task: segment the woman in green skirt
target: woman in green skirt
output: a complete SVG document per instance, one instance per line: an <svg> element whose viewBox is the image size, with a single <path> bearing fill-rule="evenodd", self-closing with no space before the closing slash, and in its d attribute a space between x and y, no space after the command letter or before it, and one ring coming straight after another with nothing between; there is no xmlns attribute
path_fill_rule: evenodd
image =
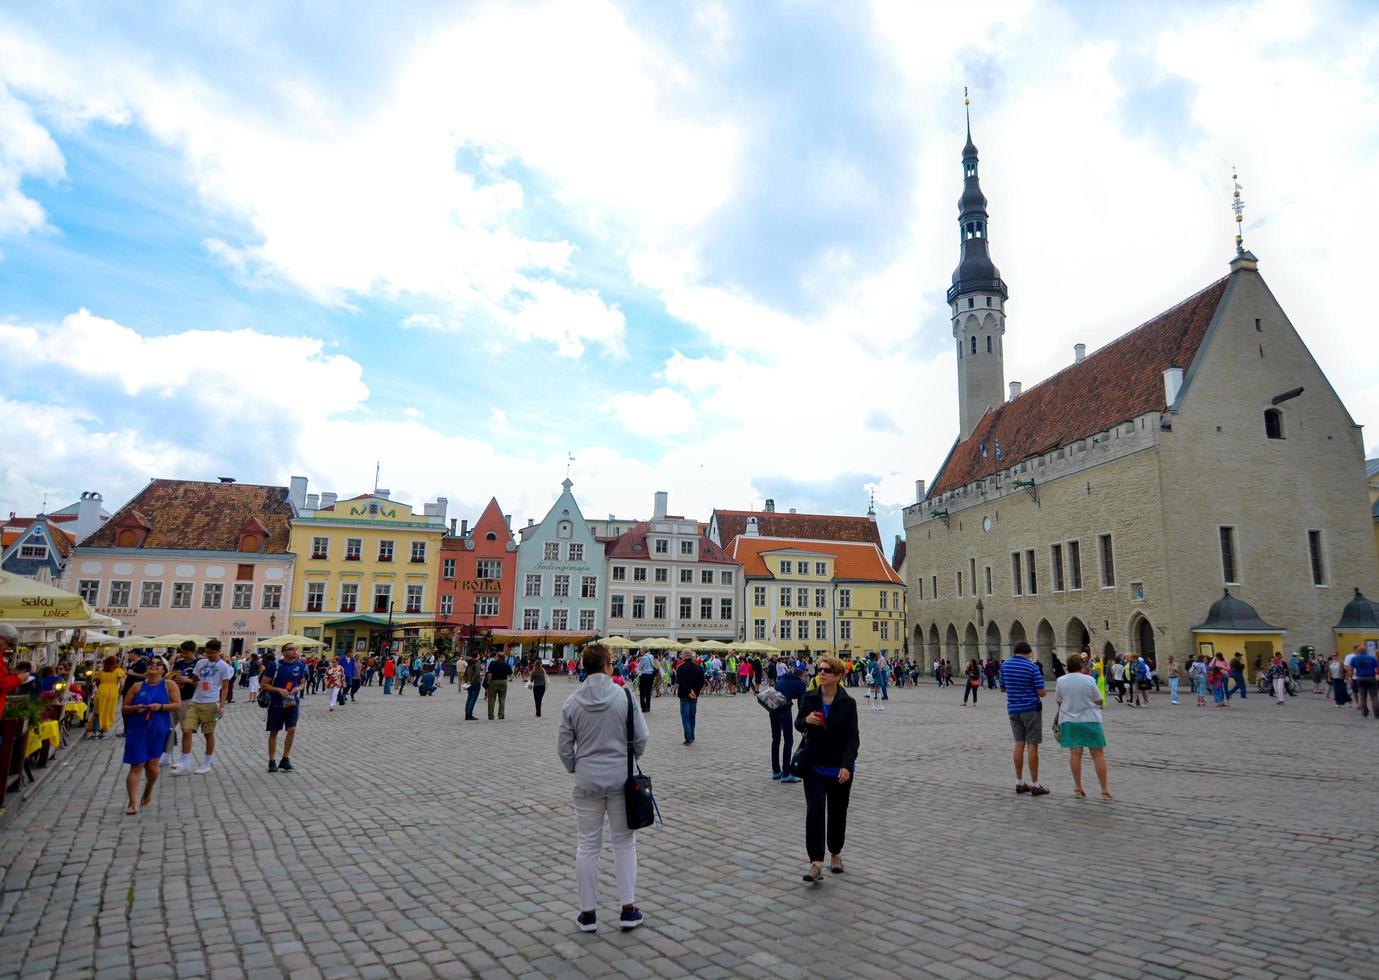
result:
<svg viewBox="0 0 1379 980"><path fill-rule="evenodd" d="M1055 699L1059 706L1060 744L1070 750L1070 762L1077 798L1086 798L1082 783L1082 757L1084 748L1090 751L1100 788L1102 800L1109 802L1113 799L1108 789L1106 761L1104 756L1105 738L1102 716L1103 697L1096 683L1090 676L1086 659L1081 654L1073 654L1068 657L1067 673L1056 682Z"/></svg>

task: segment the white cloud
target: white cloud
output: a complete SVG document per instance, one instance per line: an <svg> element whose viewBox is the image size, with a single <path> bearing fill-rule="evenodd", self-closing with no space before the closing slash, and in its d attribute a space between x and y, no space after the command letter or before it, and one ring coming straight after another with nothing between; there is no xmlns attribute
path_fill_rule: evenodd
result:
<svg viewBox="0 0 1379 980"><path fill-rule="evenodd" d="M697 416L689 400L684 395L669 388L662 387L646 394L620 394L610 399L610 409L619 419L623 427L628 431L639 436L649 437L676 435L686 432L694 426Z"/></svg>

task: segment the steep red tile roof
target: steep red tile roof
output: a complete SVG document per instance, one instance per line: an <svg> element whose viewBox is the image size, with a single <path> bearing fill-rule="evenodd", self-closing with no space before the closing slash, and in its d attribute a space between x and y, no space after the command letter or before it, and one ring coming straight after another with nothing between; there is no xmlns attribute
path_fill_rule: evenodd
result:
<svg viewBox="0 0 1379 980"><path fill-rule="evenodd" d="M1162 373L1169 367L1189 368L1220 303L1229 277L1225 277L1091 354L987 413L967 439L956 444L935 480L931 494L938 495L1139 416L1167 410ZM1000 442L1003 460L995 460L995 443ZM985 441L986 458L980 454Z"/></svg>
<svg viewBox="0 0 1379 980"><path fill-rule="evenodd" d="M726 551L729 556L742 564L744 575L751 577L774 577L762 556L770 553L792 549L834 556L834 579L841 580L887 582L898 585L904 584L886 560L878 544L866 543L788 539L740 535L729 541Z"/></svg>
<svg viewBox="0 0 1379 980"><path fill-rule="evenodd" d="M605 542L605 557L628 560L652 560L656 558L648 547L646 539L650 529L650 522L639 522L626 532L616 538L598 539ZM699 538L699 555L697 560L702 563L737 564L723 549L702 533ZM660 556L664 559L671 556Z"/></svg>
<svg viewBox="0 0 1379 980"><path fill-rule="evenodd" d="M881 542L876 523L867 517L744 511L714 509L713 515L717 523L720 540L726 543L735 537L746 534L748 517L757 517L757 534L764 537L795 538L815 540L873 543L880 547Z"/></svg>
<svg viewBox="0 0 1379 980"><path fill-rule="evenodd" d="M118 511L114 517L83 542L82 547L114 547L117 533L126 514L140 518L150 529L141 547L185 550L238 551L240 530L247 520L254 519L269 533L261 553L282 554L288 550L289 522L293 515L286 487L247 484L155 479Z"/></svg>

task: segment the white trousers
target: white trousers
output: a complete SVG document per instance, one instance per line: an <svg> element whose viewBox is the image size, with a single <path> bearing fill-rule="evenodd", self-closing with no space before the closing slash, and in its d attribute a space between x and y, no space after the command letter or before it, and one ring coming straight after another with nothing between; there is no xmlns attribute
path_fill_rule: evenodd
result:
<svg viewBox="0 0 1379 980"><path fill-rule="evenodd" d="M1273 681L1274 690L1277 701L1281 703L1286 699L1286 679L1282 677L1276 677Z"/></svg>
<svg viewBox="0 0 1379 980"><path fill-rule="evenodd" d="M329 689L329 709L332 711L337 702L337 699L342 689L333 687Z"/></svg>
<svg viewBox="0 0 1379 980"><path fill-rule="evenodd" d="M614 868L621 905L635 905L635 886L637 865L635 833L627 827L624 797L620 792L601 799L574 798L577 822L576 877L580 895L580 911L588 911L597 909L598 873L603 841L605 819L609 826Z"/></svg>
<svg viewBox="0 0 1379 980"><path fill-rule="evenodd" d="M256 696L260 687L260 678L256 675L249 677L249 692L251 696Z"/></svg>

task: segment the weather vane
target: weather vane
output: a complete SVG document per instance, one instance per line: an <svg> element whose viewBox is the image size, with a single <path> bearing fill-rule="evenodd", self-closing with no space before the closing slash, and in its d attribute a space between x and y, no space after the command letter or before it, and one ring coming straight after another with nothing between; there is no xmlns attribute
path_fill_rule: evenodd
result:
<svg viewBox="0 0 1379 980"><path fill-rule="evenodd" d="M575 459L571 451L567 451L567 468L566 479L569 479L572 465Z"/></svg>
<svg viewBox="0 0 1379 980"><path fill-rule="evenodd" d="M1234 184L1232 207L1237 225L1236 243L1237 255L1244 255L1242 228L1243 218L1243 212L1245 204L1241 196L1241 186L1238 181L1238 167L1233 167L1232 179Z"/></svg>

